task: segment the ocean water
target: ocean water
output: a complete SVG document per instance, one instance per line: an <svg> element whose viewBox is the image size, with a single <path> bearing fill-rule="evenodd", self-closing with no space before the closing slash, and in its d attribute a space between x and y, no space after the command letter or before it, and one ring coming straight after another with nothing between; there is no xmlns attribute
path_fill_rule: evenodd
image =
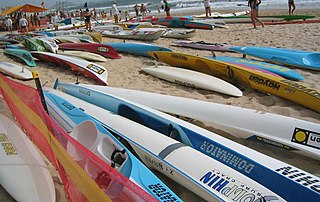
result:
<svg viewBox="0 0 320 202"><path fill-rule="evenodd" d="M171 6L171 10L173 13L195 11L204 12L203 0L170 0L168 1ZM158 12L158 8L162 12L161 6L163 5L162 0L116 0L119 10L130 9L128 10L133 11L133 7L136 3L139 4L144 3L151 12ZM244 10L248 9L246 0L211 0L211 6L212 10L220 10L224 9L231 10ZM262 0L260 7L262 9L288 9L288 0ZM297 9L302 8L306 9L309 8L319 8L320 13L320 0L295 0L296 7ZM109 11L112 5L113 0L106 0L102 2L100 1L89 1L89 8L95 8L98 10L105 10ZM79 5L78 9L83 6Z"/></svg>

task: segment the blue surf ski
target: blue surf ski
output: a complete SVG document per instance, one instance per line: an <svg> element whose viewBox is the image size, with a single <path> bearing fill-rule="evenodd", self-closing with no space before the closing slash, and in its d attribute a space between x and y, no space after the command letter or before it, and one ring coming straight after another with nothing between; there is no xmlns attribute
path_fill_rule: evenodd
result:
<svg viewBox="0 0 320 202"><path fill-rule="evenodd" d="M230 48L230 49L236 52L267 60L275 63L287 65L306 69L318 70L319 72L320 68L320 52L312 52L290 49L279 48L267 47L245 46L237 46Z"/></svg>
<svg viewBox="0 0 320 202"><path fill-rule="evenodd" d="M155 45L153 45L145 43L132 43L124 42L126 43L108 42L103 42L103 44L106 44L114 48L118 52L122 52L141 56L150 57L147 52L150 51L172 51L172 50L168 48Z"/></svg>
<svg viewBox="0 0 320 202"><path fill-rule="evenodd" d="M305 79L302 75L295 71L286 67L278 65L260 61L247 59L243 58L230 57L226 56L217 56L215 57L211 56L207 56L207 58L208 58L224 62L228 62L241 65L245 65L269 71L291 80L300 81Z"/></svg>
<svg viewBox="0 0 320 202"><path fill-rule="evenodd" d="M72 131L78 126L89 121L95 125L97 132L89 132L81 135L80 133L74 134L78 141L90 150L94 150L93 152L102 159L107 162L125 176L139 185L147 192L159 201L167 201L168 198L173 201L181 201L181 199L173 192L141 162L116 138L107 130L97 123L97 121L83 111L59 96L49 91L43 91L50 116L51 117L68 132ZM155 191L153 187L158 187L161 191ZM89 130L88 127L81 129L84 131Z"/></svg>

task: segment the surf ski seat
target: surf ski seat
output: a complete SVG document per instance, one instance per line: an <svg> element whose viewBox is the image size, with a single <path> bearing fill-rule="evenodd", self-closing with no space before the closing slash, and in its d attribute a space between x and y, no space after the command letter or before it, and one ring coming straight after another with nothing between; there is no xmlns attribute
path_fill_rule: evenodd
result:
<svg viewBox="0 0 320 202"><path fill-rule="evenodd" d="M70 133L71 138L72 137L85 147L91 151L94 151L95 143L98 137L98 132L95 124L91 121L88 120L81 123L75 127L73 129ZM84 157L81 152L70 143L68 143L67 147L67 151L72 158L77 161L81 161Z"/></svg>

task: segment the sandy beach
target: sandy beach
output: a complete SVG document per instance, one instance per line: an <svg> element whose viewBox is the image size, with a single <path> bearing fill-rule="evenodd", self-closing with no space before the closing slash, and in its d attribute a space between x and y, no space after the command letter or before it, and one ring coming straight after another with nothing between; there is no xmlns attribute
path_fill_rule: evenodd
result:
<svg viewBox="0 0 320 202"><path fill-rule="evenodd" d="M239 98L232 97L209 91L196 89L177 85L154 77L142 72L140 68L146 66L153 65L153 61L149 58L135 56L127 54L121 54L122 59L109 59L103 63L97 63L107 68L108 74L108 85L114 87L118 87L145 91L190 98L258 110L287 116L302 119L320 124L320 114L292 102L276 96L263 93L247 88L243 92L243 96ZM197 30L195 37L190 39L194 41L203 41L215 43L226 43L232 45L241 45L268 46L320 52L320 23L312 24L272 25L252 29L252 24L229 24L229 29ZM241 140L214 128L208 124L195 120L188 120L191 122L262 153L295 166L320 177L320 162L279 148L247 140ZM31 70L38 70L39 72L41 83L48 87L52 87L57 78L63 82L76 82L76 77L71 70L48 63L37 61L37 66L32 68L25 66ZM208 56L212 54L208 51L191 49L173 46L171 42L175 39L161 38L151 44L159 45L170 48L174 51L201 56ZM174 191L185 201L203 201L197 196L176 183L159 174L159 175L168 185ZM305 79L302 83L316 89L320 89L320 72L296 68L292 68L305 77ZM56 174L53 174L56 184L58 196L58 201L66 201L63 191L63 188ZM298 7L295 14L314 15L319 19L320 15L319 10L299 10ZM283 10L261 10L259 15L287 14L287 9ZM12 118L10 112L2 98L0 101L0 112ZM14 201L2 188L0 191L0 201ZM3 61L16 63L23 65L3 54L3 50L0 49L0 60ZM83 76L79 76L80 83L97 84L94 80ZM235 56L241 57L241 54L216 52L216 55ZM104 38L104 41L113 42L121 41L117 39ZM25 84L35 87L34 81L26 81ZM218 10L223 13L231 12L226 10Z"/></svg>

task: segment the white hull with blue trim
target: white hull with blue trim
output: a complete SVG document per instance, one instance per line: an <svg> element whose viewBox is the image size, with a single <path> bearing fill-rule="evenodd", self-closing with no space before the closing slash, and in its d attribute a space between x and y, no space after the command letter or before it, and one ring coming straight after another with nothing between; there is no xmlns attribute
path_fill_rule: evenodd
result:
<svg viewBox="0 0 320 202"><path fill-rule="evenodd" d="M159 133L151 129L121 116L112 113L106 110L59 91L51 92L62 97L99 121L106 128L119 139L124 139L139 157L147 166L160 172L180 184L207 201L219 200L220 201L245 201L264 200L272 199L276 201L285 201L274 193L242 174L229 167L174 139L175 131L171 131L171 137ZM251 170L250 165L246 169Z"/></svg>
<svg viewBox="0 0 320 202"><path fill-rule="evenodd" d="M167 134L170 125L177 132L181 142L192 147L197 150L213 158L248 177L281 196L283 198L288 201L317 201L320 196L320 179L317 177L293 166L267 156L227 139L204 129L168 115L152 109L120 98L98 90L96 90L87 86L63 83L56 84L62 91L77 97L91 103L106 109L112 112L131 119L159 132L163 134ZM297 190L299 191L293 192L290 190ZM249 166L253 168L248 170Z"/></svg>

